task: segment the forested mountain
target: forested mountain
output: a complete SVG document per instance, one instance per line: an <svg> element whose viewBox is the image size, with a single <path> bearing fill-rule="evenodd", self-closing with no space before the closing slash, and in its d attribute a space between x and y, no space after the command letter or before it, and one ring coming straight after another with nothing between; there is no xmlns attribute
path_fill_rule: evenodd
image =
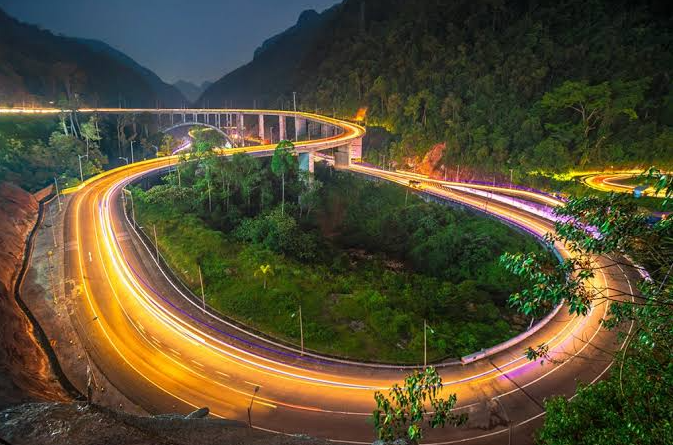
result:
<svg viewBox="0 0 673 445"><path fill-rule="evenodd" d="M301 13L297 22L294 26L279 34L268 39L255 50L253 61L227 74L207 88L198 101L208 100L212 106L227 105L246 107L252 106L254 101L259 105L271 108L287 106L292 96L293 89L297 84L294 80L301 67L301 62L312 49L316 40L324 30L327 23L339 11L337 6L320 13L313 10L308 10Z"/></svg>
<svg viewBox="0 0 673 445"><path fill-rule="evenodd" d="M276 106L280 97L287 101L296 90L301 108L332 113L333 107L343 116L353 116L359 107L368 107L367 123L381 125L401 136L390 148L397 160L425 153L433 144L445 142L444 164L474 164L484 171L531 170L565 170L571 167L644 165L656 161L663 166L673 166L673 93L671 89L673 26L670 1L581 0L539 1L523 0L428 0L416 3L403 0L345 0L324 14L301 48L290 44L292 35L280 35L248 65L228 74L203 94L212 104L233 97L257 101L258 106ZM298 62L287 64L291 56Z"/></svg>
<svg viewBox="0 0 673 445"><path fill-rule="evenodd" d="M93 106L135 106L140 107L160 105L165 106L180 106L186 101L178 90L162 81L158 76L129 57L102 42L58 36L32 25L21 23L0 10L0 103L19 105L25 103L45 104L50 101Z"/></svg>

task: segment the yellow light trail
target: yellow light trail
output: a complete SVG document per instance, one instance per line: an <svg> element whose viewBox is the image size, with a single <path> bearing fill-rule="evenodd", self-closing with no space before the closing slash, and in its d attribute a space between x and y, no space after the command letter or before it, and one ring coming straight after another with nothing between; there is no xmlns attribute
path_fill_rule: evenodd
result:
<svg viewBox="0 0 673 445"><path fill-rule="evenodd" d="M408 371L391 368L375 368L341 364L312 364L299 359L280 361L278 357L244 348L187 318L163 302L145 282L140 280L127 261L134 261L141 275L143 264L127 237L118 236L125 228L118 202L121 190L128 182L154 171L174 165L176 157L168 157L133 164L107 172L85 182L75 190L67 212L74 218L74 234L78 248L74 253L76 278L82 283L83 294L73 296L78 310L98 317L99 322L89 328L87 342L96 353L96 362L127 396L152 409L164 409L174 398L189 407L209 406L214 415L244 420L254 385L260 387L256 427L285 433L304 432L320 435L321 428L331 431L327 438L360 443L369 437L370 428L363 419L373 408L373 390L387 388L404 377ZM602 329L602 321L608 309L607 302L602 311L592 310L587 317L570 316L562 310L551 321L525 341L491 357L505 373L518 373L519 386L550 395L559 381L573 382L578 375L587 375L591 380L608 367L593 371L581 366L580 354L590 351L594 356L613 342L615 335ZM486 360L477 360L471 364L441 367L445 390L458 393L461 409L474 406L484 398L498 397L502 399L517 393ZM428 189L439 196L465 203L523 226L541 236L553 228L552 223L525 211L477 196L443 187L450 184L423 179ZM551 355L565 358L563 364L552 364L543 369L528 362L523 355L525 346L548 344ZM405 185L409 178L402 173L352 166L352 170ZM332 120L343 132L328 141L344 143L363 134L365 129L350 123ZM627 275L604 275L595 278L595 285L616 288L629 284ZM243 153L271 150L273 145L241 148ZM324 139L297 144L307 149L319 148ZM529 422L539 416L522 410L518 421ZM574 338L587 338L580 348L571 343ZM95 253L95 262L85 260L85 252ZM562 246L556 246L563 257L569 254ZM447 437L436 443L449 443L455 439ZM483 433L473 433L467 440L479 437ZM442 434L458 434L448 430Z"/></svg>

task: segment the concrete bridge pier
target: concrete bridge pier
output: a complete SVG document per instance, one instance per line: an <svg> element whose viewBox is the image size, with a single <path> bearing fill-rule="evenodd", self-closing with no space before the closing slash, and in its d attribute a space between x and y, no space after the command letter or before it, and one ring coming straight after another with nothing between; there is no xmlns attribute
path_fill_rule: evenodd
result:
<svg viewBox="0 0 673 445"><path fill-rule="evenodd" d="M297 117L295 117L295 141L299 141L302 136L306 135L307 127L306 119Z"/></svg>
<svg viewBox="0 0 673 445"><path fill-rule="evenodd" d="M265 139L264 117L264 115L263 114L259 114L258 117L258 129L259 137L262 141L262 144Z"/></svg>
<svg viewBox="0 0 673 445"><path fill-rule="evenodd" d="M350 143L350 159L361 160L362 158L362 138L356 138L358 139L353 139Z"/></svg>
<svg viewBox="0 0 673 445"><path fill-rule="evenodd" d="M237 130L237 134L239 138L239 146L245 146L244 131L244 116L242 113L238 113L237 116L237 124L236 126Z"/></svg>
<svg viewBox="0 0 673 445"><path fill-rule="evenodd" d="M350 144L346 144L335 148L334 155L334 163L335 167L340 168L346 168L350 166L350 155L351 149Z"/></svg>
<svg viewBox="0 0 673 445"><path fill-rule="evenodd" d="M285 140L287 139L286 130L286 121L285 116L280 115L279 118L279 140Z"/></svg>
<svg viewBox="0 0 673 445"><path fill-rule="evenodd" d="M300 171L307 171L312 175L314 172L315 154L313 150L309 150L311 151L299 153L298 158Z"/></svg>

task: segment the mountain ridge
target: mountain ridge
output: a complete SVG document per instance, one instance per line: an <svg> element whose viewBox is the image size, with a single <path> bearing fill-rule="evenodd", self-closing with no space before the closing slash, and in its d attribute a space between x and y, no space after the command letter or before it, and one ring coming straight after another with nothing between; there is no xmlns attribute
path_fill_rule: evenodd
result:
<svg viewBox="0 0 673 445"><path fill-rule="evenodd" d="M123 106L154 107L158 103L163 106L180 106L185 100L177 90L162 81L158 76L129 57L105 43L89 39L81 39L58 35L34 25L24 23L8 15L4 10L0 9L0 102L7 104L25 104L68 103L76 105L103 106Z"/></svg>

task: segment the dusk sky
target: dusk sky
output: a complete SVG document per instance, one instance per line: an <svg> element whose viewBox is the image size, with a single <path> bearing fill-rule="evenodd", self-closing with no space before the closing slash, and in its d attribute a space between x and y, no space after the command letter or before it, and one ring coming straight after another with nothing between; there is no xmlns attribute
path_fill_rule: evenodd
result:
<svg viewBox="0 0 673 445"><path fill-rule="evenodd" d="M172 83L181 79L199 83L205 80L215 80L250 60L256 47L269 37L295 24L300 13L307 8L321 11L338 2L338 0L199 0L192 1L164 0L0 0L0 8L21 21L39 25L54 32L70 36L91 38L101 40L120 50L156 73L164 80Z"/></svg>

